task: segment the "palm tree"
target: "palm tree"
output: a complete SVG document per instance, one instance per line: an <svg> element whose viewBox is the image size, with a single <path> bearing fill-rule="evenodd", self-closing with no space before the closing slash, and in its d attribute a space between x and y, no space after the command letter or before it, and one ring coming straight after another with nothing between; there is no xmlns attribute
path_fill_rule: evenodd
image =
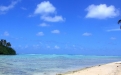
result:
<svg viewBox="0 0 121 75"><path fill-rule="evenodd" d="M121 22L121 18L119 21L118 19L118 23L119 25ZM120 24L120 29L121 29L121 25Z"/></svg>
<svg viewBox="0 0 121 75"><path fill-rule="evenodd" d="M16 51L12 48L10 42L5 41L7 40L1 39L0 42L0 55L16 55Z"/></svg>
<svg viewBox="0 0 121 75"><path fill-rule="evenodd" d="M3 40L3 45L6 46L6 40Z"/></svg>
<svg viewBox="0 0 121 75"><path fill-rule="evenodd" d="M11 46L10 42L7 42L6 45L7 47L11 47Z"/></svg>
<svg viewBox="0 0 121 75"><path fill-rule="evenodd" d="M9 47L11 47L11 43L6 41L7 40L1 39L0 44L1 45Z"/></svg>
<svg viewBox="0 0 121 75"><path fill-rule="evenodd" d="M0 40L0 45L2 45L2 42Z"/></svg>
<svg viewBox="0 0 121 75"><path fill-rule="evenodd" d="M5 40L1 39L1 42L3 46L3 41Z"/></svg>

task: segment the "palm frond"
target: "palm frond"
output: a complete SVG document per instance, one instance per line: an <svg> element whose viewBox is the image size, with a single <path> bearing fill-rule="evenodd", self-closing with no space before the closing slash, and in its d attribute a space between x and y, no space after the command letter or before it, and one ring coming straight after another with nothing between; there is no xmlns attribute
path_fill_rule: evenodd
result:
<svg viewBox="0 0 121 75"><path fill-rule="evenodd" d="M118 22L118 24L121 23L121 18Z"/></svg>

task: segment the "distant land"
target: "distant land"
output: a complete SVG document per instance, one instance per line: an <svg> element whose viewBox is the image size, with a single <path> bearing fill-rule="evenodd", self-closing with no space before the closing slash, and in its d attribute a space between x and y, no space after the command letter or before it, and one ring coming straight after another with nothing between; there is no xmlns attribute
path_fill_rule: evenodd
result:
<svg viewBox="0 0 121 75"><path fill-rule="evenodd" d="M16 51L12 48L10 42L5 41L7 40L1 39L0 44L0 55L16 55Z"/></svg>

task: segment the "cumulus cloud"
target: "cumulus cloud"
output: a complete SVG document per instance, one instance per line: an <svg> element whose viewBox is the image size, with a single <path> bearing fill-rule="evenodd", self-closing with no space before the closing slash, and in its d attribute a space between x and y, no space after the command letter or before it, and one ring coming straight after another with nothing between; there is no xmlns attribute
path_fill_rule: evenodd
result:
<svg viewBox="0 0 121 75"><path fill-rule="evenodd" d="M58 30L55 30L51 31L51 33L59 34L61 32Z"/></svg>
<svg viewBox="0 0 121 75"><path fill-rule="evenodd" d="M42 2L36 6L38 7L36 8L34 13L37 14L46 14L55 13L56 8L48 1L43 1L45 2Z"/></svg>
<svg viewBox="0 0 121 75"><path fill-rule="evenodd" d="M105 31L109 32L116 31L121 31L120 29L110 29Z"/></svg>
<svg viewBox="0 0 121 75"><path fill-rule="evenodd" d="M53 47L56 49L60 49L60 47L58 46Z"/></svg>
<svg viewBox="0 0 121 75"><path fill-rule="evenodd" d="M55 17L47 16L42 16L41 19L43 19L45 21L51 22L55 22L64 21L63 17L61 16L53 16Z"/></svg>
<svg viewBox="0 0 121 75"><path fill-rule="evenodd" d="M116 40L116 38L114 37L109 38L112 40Z"/></svg>
<svg viewBox="0 0 121 75"><path fill-rule="evenodd" d="M36 14L40 14L41 15L41 19L48 22L57 22L64 21L64 18L61 16L56 15L57 12L56 13L56 8L48 1L45 1L41 2L41 3L37 5L37 7L34 12L35 16ZM55 15L54 17L50 15Z"/></svg>
<svg viewBox="0 0 121 75"><path fill-rule="evenodd" d="M3 35L5 36L9 36L9 34L6 30Z"/></svg>
<svg viewBox="0 0 121 75"><path fill-rule="evenodd" d="M85 32L87 33L84 33L81 35L86 36L91 36L93 34L89 33Z"/></svg>
<svg viewBox="0 0 121 75"><path fill-rule="evenodd" d="M35 35L39 36L43 36L45 34L43 32L39 32Z"/></svg>
<svg viewBox="0 0 121 75"><path fill-rule="evenodd" d="M49 26L49 25L45 23L42 23L38 26L45 27Z"/></svg>
<svg viewBox="0 0 121 75"><path fill-rule="evenodd" d="M6 6L0 6L0 14L4 14L5 13L11 9L15 7L15 5L21 0L16 0L18 1L13 1L10 5Z"/></svg>
<svg viewBox="0 0 121 75"><path fill-rule="evenodd" d="M100 19L111 18L115 17L119 15L119 10L115 8L116 7L112 5L108 6L105 4L95 5L93 4L89 6L86 8L87 13L88 12L86 16L86 18L95 18Z"/></svg>

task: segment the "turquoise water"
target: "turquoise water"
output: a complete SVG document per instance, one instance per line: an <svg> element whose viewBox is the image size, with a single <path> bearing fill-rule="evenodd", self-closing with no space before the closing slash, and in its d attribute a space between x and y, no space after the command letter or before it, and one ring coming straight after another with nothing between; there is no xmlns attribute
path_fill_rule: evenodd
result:
<svg viewBox="0 0 121 75"><path fill-rule="evenodd" d="M121 56L90 56L74 55L42 55L40 54L36 55L32 54L34 55L24 55L8 56L0 56L0 75L56 75L58 73L62 73L74 70L76 70L86 67L94 66L96 65L108 63L112 62L121 61Z"/></svg>

